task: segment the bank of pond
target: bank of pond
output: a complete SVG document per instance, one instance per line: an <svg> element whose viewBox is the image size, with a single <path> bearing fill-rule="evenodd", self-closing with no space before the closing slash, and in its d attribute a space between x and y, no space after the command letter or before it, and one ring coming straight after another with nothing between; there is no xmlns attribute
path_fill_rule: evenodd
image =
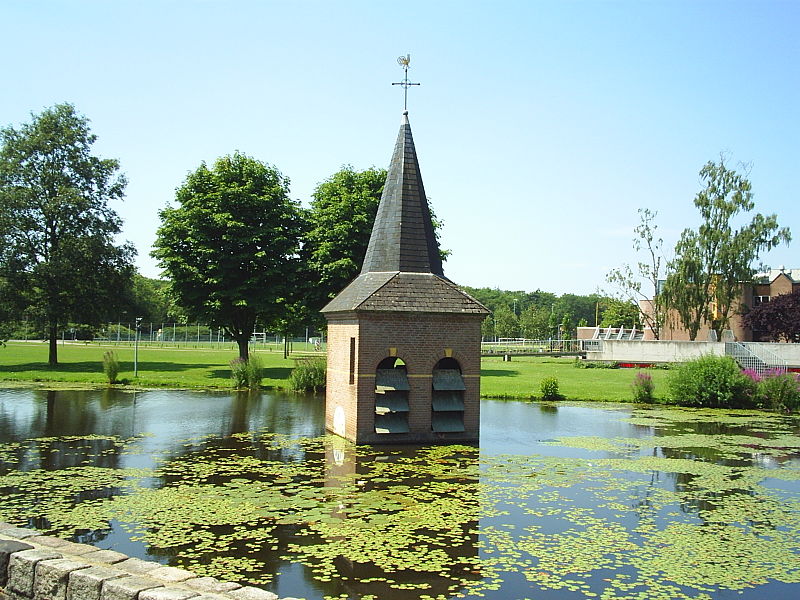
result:
<svg viewBox="0 0 800 600"><path fill-rule="evenodd" d="M0 389L0 520L220 578L261 586L280 595L309 599L428 600L432 598L545 599L793 599L800 593L800 419L776 412L674 408L642 405L483 400L479 446L357 447L324 432L323 406L318 397L272 392L237 392Z"/></svg>

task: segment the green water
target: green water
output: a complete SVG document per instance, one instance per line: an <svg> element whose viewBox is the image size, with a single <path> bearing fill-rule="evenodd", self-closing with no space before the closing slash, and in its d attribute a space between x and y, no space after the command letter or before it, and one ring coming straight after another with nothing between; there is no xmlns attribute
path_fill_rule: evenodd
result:
<svg viewBox="0 0 800 600"><path fill-rule="evenodd" d="M419 599L441 598L642 600L684 598L790 599L800 595L800 420L768 413L483 401L481 446L357 448L323 433L323 402L315 397L160 391L134 393L0 390L0 519L222 578L255 584L285 596L308 598Z"/></svg>

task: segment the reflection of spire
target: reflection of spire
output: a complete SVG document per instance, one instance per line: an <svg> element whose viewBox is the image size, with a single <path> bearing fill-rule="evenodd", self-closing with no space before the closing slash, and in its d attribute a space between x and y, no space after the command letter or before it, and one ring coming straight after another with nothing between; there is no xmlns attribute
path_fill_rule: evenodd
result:
<svg viewBox="0 0 800 600"><path fill-rule="evenodd" d="M480 571L464 568L478 558L478 451L470 449L455 449L450 452L400 449L383 452L377 447L366 450L336 436L325 439L325 498L329 512L324 531L328 543L336 546L339 554L333 561L338 582L352 597L368 596L384 598L417 598L416 594L398 594L396 585L409 584L412 589L424 583L428 597L451 597L453 589L462 589L482 579ZM385 563L380 549L385 543L414 549L420 563L433 562L439 565L436 570L400 571ZM370 526L369 549L364 550L357 536L354 543L349 540L354 532ZM427 525L424 537L406 527L407 520ZM441 493L431 494L427 487L432 480L442 484ZM381 514L377 519L374 514L376 500L382 504Z"/></svg>

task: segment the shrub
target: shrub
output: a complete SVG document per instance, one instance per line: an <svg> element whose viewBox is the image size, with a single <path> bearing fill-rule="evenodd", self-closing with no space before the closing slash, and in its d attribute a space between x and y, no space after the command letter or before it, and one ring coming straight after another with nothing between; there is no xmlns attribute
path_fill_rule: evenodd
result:
<svg viewBox="0 0 800 600"><path fill-rule="evenodd" d="M237 389L243 389L247 387L247 377L246 373L247 361L239 357L231 361L230 360L231 374L231 378L233 382L233 387Z"/></svg>
<svg viewBox="0 0 800 600"><path fill-rule="evenodd" d="M654 402L654 383L651 375L642 371L638 371L632 384L633 398L634 402L643 403L650 403Z"/></svg>
<svg viewBox="0 0 800 600"><path fill-rule="evenodd" d="M263 377L263 370L261 360L256 355L251 354L248 361L241 358L236 358L229 363L231 368L231 377L233 381L233 387L239 389L259 389L261 385L261 381Z"/></svg>
<svg viewBox="0 0 800 600"><path fill-rule="evenodd" d="M762 379L762 374L754 369L744 369L741 373L756 383L760 382Z"/></svg>
<svg viewBox="0 0 800 600"><path fill-rule="evenodd" d="M619 363L614 361L594 361L582 360L576 357L574 365L576 368L587 369L615 369L619 368Z"/></svg>
<svg viewBox="0 0 800 600"><path fill-rule="evenodd" d="M113 351L106 351L103 356L103 370L110 384L115 384L118 380L117 378L121 369L119 361L116 355Z"/></svg>
<svg viewBox="0 0 800 600"><path fill-rule="evenodd" d="M559 383L557 377L547 377L542 380L540 384L541 399L550 401L562 399L562 397L559 391Z"/></svg>
<svg viewBox="0 0 800 600"><path fill-rule="evenodd" d="M315 392L325 388L327 364L326 359L322 358L300 359L290 374L289 383L290 389L294 391L308 391Z"/></svg>
<svg viewBox="0 0 800 600"><path fill-rule="evenodd" d="M726 408L737 408L753 406L757 384L752 379L743 373L733 358L725 356L706 355L682 365L669 376L670 395L676 403L687 406Z"/></svg>
<svg viewBox="0 0 800 600"><path fill-rule="evenodd" d="M250 354L245 370L246 374L247 387L250 389L260 389L263 376L263 365L260 357L254 354Z"/></svg>
<svg viewBox="0 0 800 600"><path fill-rule="evenodd" d="M767 373L762 375L757 384L756 401L757 407L781 411L794 411L800 408L800 379L796 374L783 372Z"/></svg>

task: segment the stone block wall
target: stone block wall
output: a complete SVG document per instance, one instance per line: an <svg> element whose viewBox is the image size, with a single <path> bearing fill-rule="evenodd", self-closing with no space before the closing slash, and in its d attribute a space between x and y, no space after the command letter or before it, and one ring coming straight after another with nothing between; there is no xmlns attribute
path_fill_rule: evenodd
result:
<svg viewBox="0 0 800 600"><path fill-rule="evenodd" d="M75 543L40 534L34 530L18 528L0 522L0 600L279 600L277 595L262 589L219 580L212 577L199 577L189 571L127 556L118 552Z"/></svg>
<svg viewBox="0 0 800 600"><path fill-rule="evenodd" d="M725 343L718 342L666 341L668 340L654 341L602 340L599 351L587 351L586 356L587 360L629 363L680 363L695 359L705 354L709 354L721 356L725 354Z"/></svg>

